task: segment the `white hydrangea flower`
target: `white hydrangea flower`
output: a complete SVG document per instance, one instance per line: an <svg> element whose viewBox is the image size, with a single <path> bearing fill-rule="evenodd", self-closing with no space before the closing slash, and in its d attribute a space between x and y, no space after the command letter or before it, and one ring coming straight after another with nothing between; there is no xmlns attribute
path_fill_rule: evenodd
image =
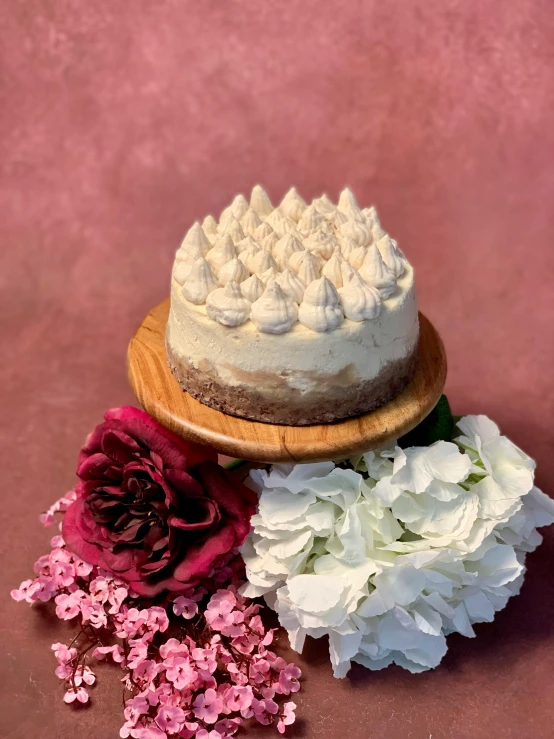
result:
<svg viewBox="0 0 554 739"><path fill-rule="evenodd" d="M268 470L252 470L249 484L261 495L257 514L252 519L252 531L242 550L248 581L242 591L251 598L263 595L270 606L275 609L294 649L302 651L306 636L329 636L329 651L335 677L345 677L353 660L373 670L395 663L415 673L438 666L446 651L446 635L455 632L474 637L472 624L490 620L522 586L525 556L543 541L536 528L554 522L554 502L533 486L534 462L501 434L495 424L484 416L466 416L457 424L462 434L452 442L439 441L429 447L391 448L370 452L339 466L332 462L292 465L274 465Z"/></svg>

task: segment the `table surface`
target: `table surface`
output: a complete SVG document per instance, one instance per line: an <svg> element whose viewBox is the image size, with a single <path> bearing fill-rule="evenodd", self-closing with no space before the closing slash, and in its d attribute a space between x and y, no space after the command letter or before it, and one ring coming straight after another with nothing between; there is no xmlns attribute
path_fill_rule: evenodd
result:
<svg viewBox="0 0 554 739"><path fill-rule="evenodd" d="M73 485L77 452L84 438L108 407L134 402L124 368L127 342L147 311L167 295L172 254L189 223L208 212L218 213L235 193L261 181L277 201L293 182L307 199L351 184L362 203L377 202L383 221L416 266L420 305L444 337L449 363L447 390L455 413L485 412L538 460L538 484L554 496L553 414L554 222L554 18L549 0L445 0L349 3L289 0L285 3L137 1L131 4L28 1L3 3L0 9L2 103L0 107L0 390L2 467L0 645L4 678L0 695L1 739L90 737L112 739L122 723L119 672L101 668L91 707L80 710L63 705L49 645L68 633L48 611L10 602L6 592L28 576L53 533L40 527L37 514ZM354 739L483 739L492 735L528 739L551 739L554 731L554 533L546 531L544 546L531 557L524 589L491 624L478 626L476 640L454 637L441 668L415 677L395 667L376 674L357 668L344 681L333 680L323 645L311 643L300 661L306 680L297 701L301 719L289 736L324 739L346 734Z"/></svg>

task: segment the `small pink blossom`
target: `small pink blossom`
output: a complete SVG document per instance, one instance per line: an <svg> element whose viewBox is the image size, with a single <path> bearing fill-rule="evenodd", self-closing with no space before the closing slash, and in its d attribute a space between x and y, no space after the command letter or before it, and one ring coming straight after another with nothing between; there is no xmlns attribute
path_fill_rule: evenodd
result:
<svg viewBox="0 0 554 739"><path fill-rule="evenodd" d="M178 656L171 657L164 663L167 666L166 675L167 680L173 683L175 688L181 690L192 684L197 679L197 673L191 664L188 658Z"/></svg>
<svg viewBox="0 0 554 739"><path fill-rule="evenodd" d="M51 572L54 584L57 588L67 587L73 584L75 577L75 570L72 564L67 562L54 562L51 568Z"/></svg>
<svg viewBox="0 0 554 739"><path fill-rule="evenodd" d="M40 588L37 581L29 579L21 583L19 588L11 591L10 596L16 601L20 601L25 600L30 603L34 600L33 596Z"/></svg>
<svg viewBox="0 0 554 739"><path fill-rule="evenodd" d="M294 702L286 702L283 707L283 712L280 714L278 723L277 724L277 729L282 735L285 731L285 727L294 723L295 719L295 710L297 706Z"/></svg>
<svg viewBox="0 0 554 739"><path fill-rule="evenodd" d="M77 687L84 683L89 686L93 685L96 680L96 676L88 666L79 665L76 670L74 680Z"/></svg>
<svg viewBox="0 0 554 739"><path fill-rule="evenodd" d="M134 669L142 662L147 658L148 652L148 645L141 640L132 640L132 647L128 655L127 660L127 664L129 668Z"/></svg>
<svg viewBox="0 0 554 739"><path fill-rule="evenodd" d="M155 606L148 609L147 624L154 630L162 632L166 631L169 625L169 620L165 609Z"/></svg>
<svg viewBox="0 0 554 739"><path fill-rule="evenodd" d="M185 712L179 707L164 705L158 711L156 717L156 721L159 727L164 731L170 734L174 734L181 730L184 723L186 716Z"/></svg>
<svg viewBox="0 0 554 739"><path fill-rule="evenodd" d="M216 652L212 649L206 649L196 648L192 650L192 656L200 670L205 670L212 674L215 671L217 664Z"/></svg>
<svg viewBox="0 0 554 739"><path fill-rule="evenodd" d="M65 594L60 594L55 598L56 606L56 615L63 620L69 620L78 616L80 612L80 608L78 600L74 598L74 594L69 595Z"/></svg>
<svg viewBox="0 0 554 739"><path fill-rule="evenodd" d="M161 645L159 650L161 658L165 660L169 657L181 655L188 656L189 650L186 644L174 638L170 638L165 643Z"/></svg>
<svg viewBox="0 0 554 739"><path fill-rule="evenodd" d="M208 731L202 728L197 731L196 735L196 739L225 739L224 735L222 736L218 731L214 730Z"/></svg>
<svg viewBox="0 0 554 739"><path fill-rule="evenodd" d="M200 693L195 699L193 704L195 716L209 724L215 723L223 709L223 702L214 689L207 689L204 693Z"/></svg>
<svg viewBox="0 0 554 739"><path fill-rule="evenodd" d="M89 696L87 691L84 687L80 687L76 689L71 688L65 692L64 699L64 703L72 703L76 700L81 703L85 703L89 701Z"/></svg>
<svg viewBox="0 0 554 739"><path fill-rule="evenodd" d="M136 735L137 739L166 739L167 734L154 725L152 725L140 729Z"/></svg>
<svg viewBox="0 0 554 739"><path fill-rule="evenodd" d="M189 598L182 596L180 596L174 600L173 611L178 616L182 616L186 619L192 619L198 612L198 606L196 602Z"/></svg>
<svg viewBox="0 0 554 739"><path fill-rule="evenodd" d="M93 651L93 656L100 660L104 658L105 656L110 655L115 663L121 663L124 658L124 653L122 648L118 645L113 645L111 646L104 646L98 647Z"/></svg>
<svg viewBox="0 0 554 739"><path fill-rule="evenodd" d="M301 671L297 666L290 662L284 669L282 669L279 675L279 680L277 690L281 693L287 695L296 692L300 689L300 685L298 681L301 675Z"/></svg>

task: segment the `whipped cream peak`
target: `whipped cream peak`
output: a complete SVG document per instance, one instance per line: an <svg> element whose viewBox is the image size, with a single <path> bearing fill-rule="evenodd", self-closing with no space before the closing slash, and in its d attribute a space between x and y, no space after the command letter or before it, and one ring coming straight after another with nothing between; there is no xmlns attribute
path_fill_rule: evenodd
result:
<svg viewBox="0 0 554 739"><path fill-rule="evenodd" d="M350 253L348 260L353 267L358 270L360 269L364 261L367 254L367 248L364 246L356 246Z"/></svg>
<svg viewBox="0 0 554 739"><path fill-rule="evenodd" d="M270 280L262 296L252 305L251 314L251 319L258 330L263 333L278 334L287 333L298 317L298 308L295 302L285 294L276 280Z"/></svg>
<svg viewBox="0 0 554 739"><path fill-rule="evenodd" d="M349 262L344 259L341 263L341 272L343 287L352 279L359 275L358 270L353 267Z"/></svg>
<svg viewBox="0 0 554 739"><path fill-rule="evenodd" d="M330 259L334 251L339 245L337 238L332 234L322 230L318 230L306 238L304 242L306 248L312 253L324 260Z"/></svg>
<svg viewBox="0 0 554 739"><path fill-rule="evenodd" d="M302 300L306 286L304 282L290 268L286 268L277 278L276 281L287 296L296 303L300 304Z"/></svg>
<svg viewBox="0 0 554 739"><path fill-rule="evenodd" d="M275 280L279 277L280 273L278 269L274 265L266 271L260 275L259 274L260 279L264 284L268 284L271 280Z"/></svg>
<svg viewBox="0 0 554 739"><path fill-rule="evenodd" d="M202 223L202 228L205 234L210 238L215 238L217 234L217 223L215 219L214 219L212 215L207 215L204 219Z"/></svg>
<svg viewBox="0 0 554 739"><path fill-rule="evenodd" d="M348 236L344 236L339 234L337 238L340 246L341 253L345 260L349 260L352 253L358 247L356 243Z"/></svg>
<svg viewBox="0 0 554 739"><path fill-rule="evenodd" d="M267 193L260 185L256 185L251 192L250 207L254 209L263 220L267 216L273 211L273 207Z"/></svg>
<svg viewBox="0 0 554 739"><path fill-rule="evenodd" d="M264 248L273 253L276 245L279 240L279 236L273 231L262 240L261 244Z"/></svg>
<svg viewBox="0 0 554 739"><path fill-rule="evenodd" d="M274 232L270 224L264 221L257 227L252 235L257 241L261 242L268 236Z"/></svg>
<svg viewBox="0 0 554 739"><path fill-rule="evenodd" d="M256 211L252 208L248 208L248 209L243 215L240 220L241 226L244 232L249 235L253 235L257 228L262 225L262 221L260 217Z"/></svg>
<svg viewBox="0 0 554 739"><path fill-rule="evenodd" d="M340 251L339 247L336 247L330 259L324 264L322 271L322 275L332 282L335 287L338 288L343 287L342 266L345 261Z"/></svg>
<svg viewBox="0 0 554 739"><path fill-rule="evenodd" d="M317 332L323 332L337 328L344 321L344 315L339 303L339 296L335 287L327 278L322 277L308 285L305 291L303 300L298 310L298 320L304 325Z"/></svg>
<svg viewBox="0 0 554 739"><path fill-rule="evenodd" d="M313 200L313 204L320 213L325 216L333 214L337 208L335 206L326 194L324 194L318 198Z"/></svg>
<svg viewBox="0 0 554 739"><path fill-rule="evenodd" d="M232 213L231 216L227 221L222 233L230 235L234 243L238 243L245 238L245 234L242 228L240 223Z"/></svg>
<svg viewBox="0 0 554 739"><path fill-rule="evenodd" d="M252 240L251 244L249 246L239 253L238 257L243 263L251 274L254 270L252 268L252 261L255 256L261 251L260 247Z"/></svg>
<svg viewBox="0 0 554 739"><path fill-rule="evenodd" d="M250 275L249 269L245 265L239 258L234 258L221 267L218 273L218 280L220 285L224 286L233 281L237 283L241 283L247 279Z"/></svg>
<svg viewBox="0 0 554 739"><path fill-rule="evenodd" d="M374 319L379 315L381 308L381 296L378 290L366 284L359 273L355 273L350 278L346 284L338 290L339 298L345 317L350 320L357 322Z"/></svg>
<svg viewBox="0 0 554 739"><path fill-rule="evenodd" d="M347 205L343 210L337 211L347 220L352 220L362 224L366 225L366 219L363 213L358 206Z"/></svg>
<svg viewBox="0 0 554 739"><path fill-rule="evenodd" d="M378 241L376 245L385 264L393 274L397 280L405 271L405 265L404 260L401 256L397 247L387 233L382 239Z"/></svg>
<svg viewBox="0 0 554 739"><path fill-rule="evenodd" d="M396 242L382 227L375 206L360 209L351 190L346 188L341 192L337 205L325 194L306 203L294 187L287 192L278 206L274 208L264 189L258 185L253 188L250 201L240 194L222 212L219 223L211 216L193 224L176 253L172 275L176 283L199 304L215 291L232 283L244 288L242 299L254 303L259 301L270 283L275 282L286 298L301 306L305 325L318 326L314 330L329 330L334 323L338 326L344 313L352 320L370 320L376 309L375 290L381 301L387 300L396 290L396 283L406 272L408 261ZM342 290L345 296L333 303L333 291ZM223 300L219 292L216 300Z"/></svg>
<svg viewBox="0 0 554 739"><path fill-rule="evenodd" d="M293 221L298 222L308 206L298 193L295 187L292 187L285 195L279 207L282 212Z"/></svg>
<svg viewBox="0 0 554 739"><path fill-rule="evenodd" d="M248 235L243 239L234 245L236 251L239 256L245 251L249 249L253 249L257 250L260 248L258 242L252 237Z"/></svg>
<svg viewBox="0 0 554 739"><path fill-rule="evenodd" d="M241 193L235 197L230 206L229 206L236 219L240 221L249 209L249 204L245 197Z"/></svg>
<svg viewBox="0 0 554 739"><path fill-rule="evenodd" d="M378 221L372 223L371 232L373 243L379 242L386 234L386 233L383 229Z"/></svg>
<svg viewBox="0 0 554 739"><path fill-rule="evenodd" d="M380 223L376 208L372 204L372 206L362 209L362 212L366 219L367 225L372 225L376 223L380 225Z"/></svg>
<svg viewBox="0 0 554 739"><path fill-rule="evenodd" d="M265 285L256 274L252 274L248 279L241 283L241 291L244 297L252 303L259 299L265 290Z"/></svg>
<svg viewBox="0 0 554 739"><path fill-rule="evenodd" d="M362 265L359 270L361 276L369 286L377 288L380 291L383 298L389 297L396 289L396 281L394 275L391 270L387 267L382 258L379 250L374 243L368 248L366 256Z"/></svg>
<svg viewBox="0 0 554 739"><path fill-rule="evenodd" d="M337 206L338 210L343 211L349 207L359 209L357 201L352 191L347 187L341 191L338 202Z"/></svg>
<svg viewBox="0 0 554 739"><path fill-rule="evenodd" d="M298 223L298 228L303 234L308 235L313 233L325 223L325 217L320 213L316 207L312 204L305 209Z"/></svg>
<svg viewBox="0 0 554 739"><path fill-rule="evenodd" d="M182 293L186 300L192 303L199 305L205 303L208 295L218 287L217 281L209 264L205 259L201 257L194 262L187 277L182 284Z"/></svg>
<svg viewBox="0 0 554 739"><path fill-rule="evenodd" d="M294 253L303 251L304 249L301 242L294 233L287 233L281 238L277 242L273 248L273 254L278 265L281 270L285 269L288 265L290 256Z"/></svg>
<svg viewBox="0 0 554 739"><path fill-rule="evenodd" d="M248 266L251 272L260 275L264 274L268 270L272 268L276 268L277 264L270 251L262 247L249 261L249 265Z"/></svg>
<svg viewBox="0 0 554 739"><path fill-rule="evenodd" d="M199 246L204 255L210 250L212 245L199 222L197 220L189 230L183 239L182 246Z"/></svg>
<svg viewBox="0 0 554 739"><path fill-rule="evenodd" d="M371 241L371 233L369 227L364 223L353 220L348 220L339 226L339 233L343 236L348 236L360 246L367 246Z"/></svg>
<svg viewBox="0 0 554 739"><path fill-rule="evenodd" d="M251 303L243 296L239 284L233 281L229 281L225 287L221 287L210 292L206 299L206 312L209 317L221 324L230 327L236 327L246 322L249 318L251 307Z"/></svg>
<svg viewBox="0 0 554 739"><path fill-rule="evenodd" d="M184 262L191 265L196 259L206 256L201 246L197 244L185 244L183 243L176 252L175 259L178 262Z"/></svg>
<svg viewBox="0 0 554 739"><path fill-rule="evenodd" d="M311 284L315 280L319 279L321 275L321 268L322 260L315 255L308 251L306 251L306 256L302 255L302 258L298 260L298 268L297 273L300 279L307 285Z"/></svg>
<svg viewBox="0 0 554 739"><path fill-rule="evenodd" d="M223 266L237 256L237 252L230 234L225 234L218 239L212 249L207 253L206 258L210 266L216 275Z"/></svg>

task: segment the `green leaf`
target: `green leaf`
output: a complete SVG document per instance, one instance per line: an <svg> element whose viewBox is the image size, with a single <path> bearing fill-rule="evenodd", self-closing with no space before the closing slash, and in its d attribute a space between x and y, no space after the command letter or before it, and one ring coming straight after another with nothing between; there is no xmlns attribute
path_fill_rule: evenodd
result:
<svg viewBox="0 0 554 739"><path fill-rule="evenodd" d="M402 448L413 446L428 446L439 440L451 441L453 436L455 423L446 394L442 395L435 407L427 417L416 427L398 440L398 444Z"/></svg>
<svg viewBox="0 0 554 739"><path fill-rule="evenodd" d="M241 467L249 463L248 462L247 460L235 459L228 463L224 465L223 465L225 469L229 470L233 470Z"/></svg>

